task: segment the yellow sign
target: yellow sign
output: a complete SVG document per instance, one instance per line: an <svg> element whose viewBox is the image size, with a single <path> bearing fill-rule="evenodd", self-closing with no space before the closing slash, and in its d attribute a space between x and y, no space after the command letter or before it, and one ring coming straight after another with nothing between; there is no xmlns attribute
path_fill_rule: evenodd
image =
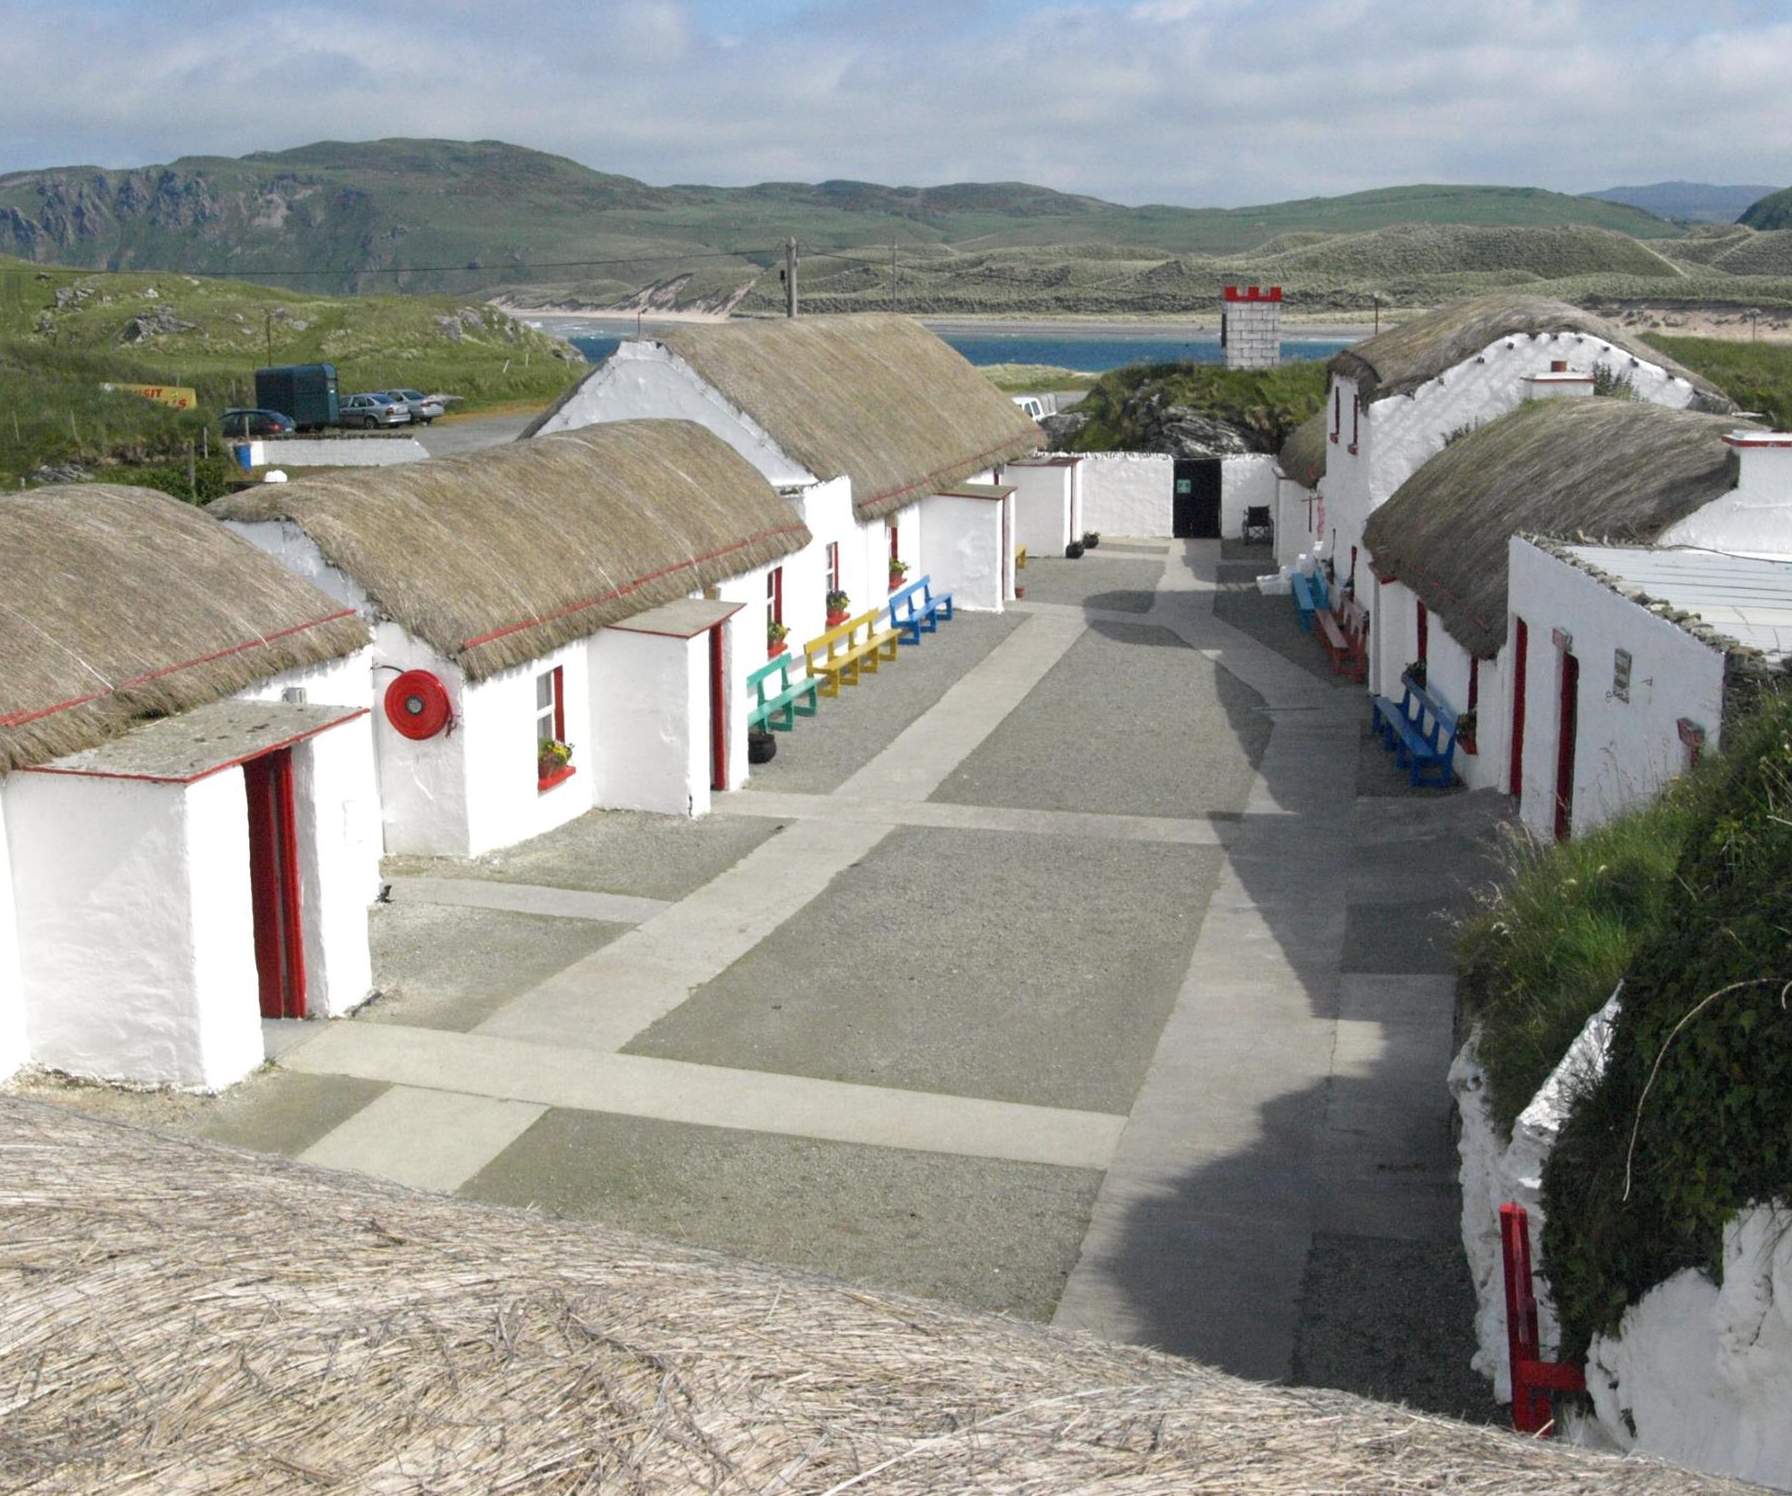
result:
<svg viewBox="0 0 1792 1496"><path fill-rule="evenodd" d="M190 410L196 408L197 402L196 390L192 387L172 386L131 383L106 383L101 386L106 390L133 393L151 401L180 410Z"/></svg>

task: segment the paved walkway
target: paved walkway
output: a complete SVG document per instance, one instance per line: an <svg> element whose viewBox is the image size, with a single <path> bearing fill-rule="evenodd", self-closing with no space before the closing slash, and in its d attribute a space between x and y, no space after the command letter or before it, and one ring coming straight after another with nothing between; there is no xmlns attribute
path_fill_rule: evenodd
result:
<svg viewBox="0 0 1792 1496"><path fill-rule="evenodd" d="M1476 838L1499 809L1465 796L1407 799L1362 746L1362 700L1283 644L1271 620L1242 629L1215 612L1234 568L1209 544L1116 547L1099 568L1044 562L1017 619L964 618L904 658L901 688L861 687L782 742L781 757L699 824L598 816L511 858L407 868L394 876L394 912L408 933L384 961L443 990L374 1004L364 1019L282 1036L278 1068L200 1129L421 1187L581 1215L1176 1349L1253 1377L1325 1381L1465 1412L1475 1397L1452 1341L1469 1322L1453 1248L1454 1188L1445 1090L1453 996L1434 916L1478 867Z"/></svg>

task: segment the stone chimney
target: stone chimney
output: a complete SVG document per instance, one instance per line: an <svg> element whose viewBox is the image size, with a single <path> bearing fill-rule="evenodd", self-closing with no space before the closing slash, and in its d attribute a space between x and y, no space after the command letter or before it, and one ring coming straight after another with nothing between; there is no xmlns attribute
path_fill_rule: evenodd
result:
<svg viewBox="0 0 1792 1496"><path fill-rule="evenodd" d="M1571 371L1566 359L1552 360L1549 371L1528 376L1524 379L1527 399L1544 399L1589 396L1593 394L1595 381L1594 374Z"/></svg>
<svg viewBox="0 0 1792 1496"><path fill-rule="evenodd" d="M1280 362L1280 316L1283 290L1278 286L1263 288L1253 285L1246 288L1225 286L1222 308L1221 337L1227 368L1265 368L1278 366Z"/></svg>

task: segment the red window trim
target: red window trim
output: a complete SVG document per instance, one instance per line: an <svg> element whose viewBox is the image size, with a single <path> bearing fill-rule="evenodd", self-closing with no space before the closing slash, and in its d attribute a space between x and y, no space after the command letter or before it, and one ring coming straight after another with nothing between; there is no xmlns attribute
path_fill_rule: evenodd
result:
<svg viewBox="0 0 1792 1496"><path fill-rule="evenodd" d="M1424 664L1428 658L1428 610L1422 601L1417 603L1417 660Z"/></svg>
<svg viewBox="0 0 1792 1496"><path fill-rule="evenodd" d="M1341 429L1341 390L1334 388L1333 413L1333 419L1329 439L1334 444L1339 441Z"/></svg>
<svg viewBox="0 0 1792 1496"><path fill-rule="evenodd" d="M783 588L783 566L770 568L768 574L767 611L767 623L783 623L782 610Z"/></svg>
<svg viewBox="0 0 1792 1496"><path fill-rule="evenodd" d="M899 547L899 530L897 525L892 524L888 527L890 551L890 558L892 562L900 560Z"/></svg>
<svg viewBox="0 0 1792 1496"><path fill-rule="evenodd" d="M538 778L537 786L538 794L545 793L574 776L577 771L575 766L569 763L545 778Z"/></svg>
<svg viewBox="0 0 1792 1496"><path fill-rule="evenodd" d="M1353 395L1353 408L1352 437L1347 449L1352 456L1358 452L1360 432L1360 413L1361 403L1359 395Z"/></svg>
<svg viewBox="0 0 1792 1496"><path fill-rule="evenodd" d="M826 554L828 592L841 592L840 542L836 541L827 543Z"/></svg>
<svg viewBox="0 0 1792 1496"><path fill-rule="evenodd" d="M551 672L552 684L554 724L554 736L556 741L565 743L564 667L556 665ZM570 763L544 777L538 773L537 787L539 793L543 793L572 777L577 769Z"/></svg>

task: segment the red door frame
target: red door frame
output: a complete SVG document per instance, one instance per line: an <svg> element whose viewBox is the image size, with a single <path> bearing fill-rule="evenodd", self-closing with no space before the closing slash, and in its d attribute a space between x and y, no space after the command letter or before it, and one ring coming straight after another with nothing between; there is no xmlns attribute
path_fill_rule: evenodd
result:
<svg viewBox="0 0 1792 1496"><path fill-rule="evenodd" d="M1526 706L1528 646L1528 626L1523 618L1514 618L1513 706L1511 716L1511 736L1508 793L1515 797L1523 797L1523 764Z"/></svg>
<svg viewBox="0 0 1792 1496"><path fill-rule="evenodd" d="M1574 765L1577 730L1579 662L1571 652L1563 651L1561 661L1560 707L1558 735L1554 831L1557 841L1566 840L1570 837L1574 786Z"/></svg>
<svg viewBox="0 0 1792 1496"><path fill-rule="evenodd" d="M711 747L711 790L724 792L728 787L728 751L725 674L724 669L723 623L718 623L709 630L710 737Z"/></svg>
<svg viewBox="0 0 1792 1496"><path fill-rule="evenodd" d="M262 1017L297 1019L306 1017L307 975L304 950L292 752L283 748L243 763L248 809L251 899L260 1005Z"/></svg>

